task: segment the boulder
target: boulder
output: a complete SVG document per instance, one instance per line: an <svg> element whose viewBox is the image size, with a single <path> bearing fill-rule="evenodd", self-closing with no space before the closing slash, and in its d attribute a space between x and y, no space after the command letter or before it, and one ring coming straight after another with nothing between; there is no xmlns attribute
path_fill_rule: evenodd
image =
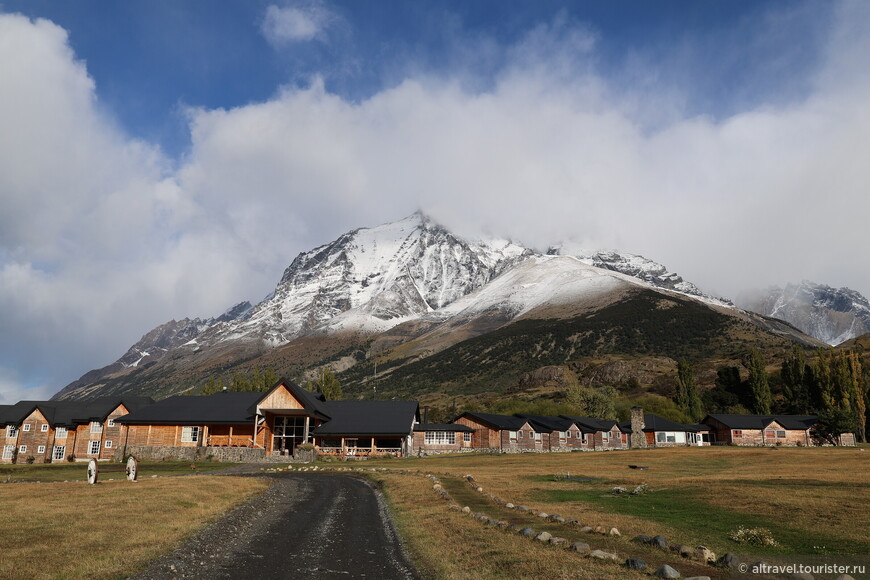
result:
<svg viewBox="0 0 870 580"><path fill-rule="evenodd" d="M726 553L721 557L717 560L716 564L721 567L732 569L738 568L741 563L740 559L736 555L732 553Z"/></svg>
<svg viewBox="0 0 870 580"><path fill-rule="evenodd" d="M656 577L670 579L677 579L681 578L681 574L676 570L670 566L665 564L660 567L653 575Z"/></svg>
<svg viewBox="0 0 870 580"><path fill-rule="evenodd" d="M581 553L585 553L590 552L591 548L588 543L578 541L572 544L569 549L576 552Z"/></svg>
<svg viewBox="0 0 870 580"><path fill-rule="evenodd" d="M552 536L549 532L543 531L545 532L540 532L536 537L535 535L535 540L542 542L549 542L549 541L552 537Z"/></svg>
<svg viewBox="0 0 870 580"><path fill-rule="evenodd" d="M543 512L539 512L537 515L538 517L547 519L549 516L547 513Z"/></svg>
<svg viewBox="0 0 870 580"><path fill-rule="evenodd" d="M613 536L621 536L621 535L618 529L614 527L613 527L608 531L608 535Z"/></svg>
<svg viewBox="0 0 870 580"><path fill-rule="evenodd" d="M466 514L470 514L471 511L470 508L471 507L465 506L462 508L462 512Z"/></svg>
<svg viewBox="0 0 870 580"><path fill-rule="evenodd" d="M557 523L564 523L567 521L562 517L557 515L555 516L550 516L550 520Z"/></svg>
<svg viewBox="0 0 870 580"><path fill-rule="evenodd" d="M624 562L624 566L629 569L641 571L646 570L647 566L643 560L636 558L629 558Z"/></svg>
<svg viewBox="0 0 870 580"><path fill-rule="evenodd" d="M660 535L655 535L657 536L652 537L649 543L653 546L663 550L666 550L668 547L668 542L665 537Z"/></svg>
<svg viewBox="0 0 870 580"><path fill-rule="evenodd" d="M697 546L694 551L693 555L695 559L705 563L714 563L716 560L716 554L704 546Z"/></svg>
<svg viewBox="0 0 870 580"><path fill-rule="evenodd" d="M523 527L519 532L520 535L531 537L535 535L535 531L532 528L528 527Z"/></svg>
<svg viewBox="0 0 870 580"><path fill-rule="evenodd" d="M604 560L613 560L615 561L619 559L617 555L599 550L594 550L587 555L587 557L599 559Z"/></svg>
<svg viewBox="0 0 870 580"><path fill-rule="evenodd" d="M679 545L675 546L676 550L682 557L687 558L691 558L695 554L695 550L693 550L690 546L686 545Z"/></svg>
<svg viewBox="0 0 870 580"><path fill-rule="evenodd" d="M595 532L603 535L607 535L607 529L602 526L596 526L594 530Z"/></svg>
<svg viewBox="0 0 870 580"><path fill-rule="evenodd" d="M634 537L631 541L635 543L644 544L648 544L650 543L652 538L648 536L644 535L639 535Z"/></svg>
<svg viewBox="0 0 870 580"><path fill-rule="evenodd" d="M503 506L509 509L514 509L515 507L516 506L512 503L508 502Z"/></svg>
<svg viewBox="0 0 870 580"><path fill-rule="evenodd" d="M515 507L516 510L521 511L528 511L528 509L527 507L522 505L519 505Z"/></svg>
<svg viewBox="0 0 870 580"><path fill-rule="evenodd" d="M560 546L565 545L567 544L567 540L566 538L558 537L551 537L549 541L550 544Z"/></svg>
<svg viewBox="0 0 870 580"><path fill-rule="evenodd" d="M591 533L595 530L592 527L588 526L584 526L580 528L580 532L587 533Z"/></svg>

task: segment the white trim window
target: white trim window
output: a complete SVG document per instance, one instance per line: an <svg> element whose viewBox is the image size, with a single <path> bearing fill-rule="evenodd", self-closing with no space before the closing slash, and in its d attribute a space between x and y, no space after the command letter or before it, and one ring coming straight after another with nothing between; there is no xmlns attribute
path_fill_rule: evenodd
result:
<svg viewBox="0 0 870 580"><path fill-rule="evenodd" d="M568 432L564 431L560 431L559 434L559 439L561 443L567 442L566 441L568 436Z"/></svg>
<svg viewBox="0 0 870 580"><path fill-rule="evenodd" d="M472 433L470 432L464 432L463 435L463 441L466 443L471 443L472 441Z"/></svg>
<svg viewBox="0 0 870 580"><path fill-rule="evenodd" d="M20 445L19 448L19 453L23 453L22 454L27 452L27 445Z"/></svg>
<svg viewBox="0 0 870 580"><path fill-rule="evenodd" d="M535 443L542 443L542 434L538 432L535 432L534 435L534 439Z"/></svg>
<svg viewBox="0 0 870 580"><path fill-rule="evenodd" d="M65 446L55 446L53 450L52 459L58 461L65 459Z"/></svg>
<svg viewBox="0 0 870 580"><path fill-rule="evenodd" d="M46 450L46 446L44 445L39 445L38 448L37 453L40 454L44 454Z"/></svg>
<svg viewBox="0 0 870 580"><path fill-rule="evenodd" d="M90 424L90 433L95 434L97 434L102 433L103 429L103 424L98 421L92 421Z"/></svg>
<svg viewBox="0 0 870 580"><path fill-rule="evenodd" d="M99 454L100 450L100 440L89 440L89 446L88 455L95 455Z"/></svg>
<svg viewBox="0 0 870 580"><path fill-rule="evenodd" d="M55 430L55 439L66 439L68 431L66 427L57 427Z"/></svg>
<svg viewBox="0 0 870 580"><path fill-rule="evenodd" d="M107 449L111 449L113 446L113 441L111 440L106 440L104 444L104 447Z"/></svg>
<svg viewBox="0 0 870 580"><path fill-rule="evenodd" d="M3 449L2 460L11 460L13 456L15 447L14 445L5 445Z"/></svg>
<svg viewBox="0 0 870 580"><path fill-rule="evenodd" d="M14 425L10 425L8 426L7 427L6 437L8 438L17 438L18 434L18 427Z"/></svg>
<svg viewBox="0 0 870 580"><path fill-rule="evenodd" d="M31 424L29 423L25 423L23 426L23 431L25 432L29 432L31 427Z"/></svg>
<svg viewBox="0 0 870 580"><path fill-rule="evenodd" d="M451 445L455 444L455 432L451 431L426 431L424 438L426 445Z"/></svg>
<svg viewBox="0 0 870 580"><path fill-rule="evenodd" d="M518 432L516 431L509 431L509 441L516 442L516 441L518 437Z"/></svg>
<svg viewBox="0 0 870 580"><path fill-rule="evenodd" d="M45 424L42 424L40 430L42 432L48 432L49 428L49 426L46 422Z"/></svg>
<svg viewBox="0 0 870 580"><path fill-rule="evenodd" d="M181 442L186 443L194 443L198 442L199 438L199 426L186 426L182 427Z"/></svg>
<svg viewBox="0 0 870 580"><path fill-rule="evenodd" d="M517 434L517 438L523 438L524 431L520 430L516 432Z"/></svg>
<svg viewBox="0 0 870 580"><path fill-rule="evenodd" d="M114 419L108 419L107 423L107 427L115 427L115 423Z"/></svg>
<svg viewBox="0 0 870 580"><path fill-rule="evenodd" d="M602 432L602 442L606 443L609 442L610 436L610 432Z"/></svg>

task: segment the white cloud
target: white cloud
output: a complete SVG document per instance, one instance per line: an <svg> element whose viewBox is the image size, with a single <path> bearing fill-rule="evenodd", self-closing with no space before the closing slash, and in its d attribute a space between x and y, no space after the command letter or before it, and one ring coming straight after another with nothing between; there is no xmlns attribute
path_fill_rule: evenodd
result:
<svg viewBox="0 0 870 580"><path fill-rule="evenodd" d="M261 30L266 39L273 47L280 48L292 43L316 40L325 41L328 28L337 20L336 14L328 8L321 0L307 0L294 2L285 6L270 5L267 9L261 25Z"/></svg>

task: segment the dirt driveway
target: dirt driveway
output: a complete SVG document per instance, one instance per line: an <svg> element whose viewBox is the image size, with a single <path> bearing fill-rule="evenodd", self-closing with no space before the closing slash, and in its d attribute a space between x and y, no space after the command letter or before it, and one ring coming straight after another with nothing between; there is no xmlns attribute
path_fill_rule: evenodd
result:
<svg viewBox="0 0 870 580"><path fill-rule="evenodd" d="M393 580L417 579L417 574L407 560L380 495L366 482L354 477L339 475L293 473L276 475L274 485L260 497L230 513L171 553L154 561L147 570L132 577L137 580L175 578L243 579L301 578L310 579L363 578Z"/></svg>

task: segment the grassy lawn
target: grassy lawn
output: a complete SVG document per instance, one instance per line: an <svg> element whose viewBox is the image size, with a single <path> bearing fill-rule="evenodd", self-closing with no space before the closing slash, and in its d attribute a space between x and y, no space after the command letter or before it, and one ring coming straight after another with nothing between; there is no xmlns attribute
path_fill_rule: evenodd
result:
<svg viewBox="0 0 870 580"><path fill-rule="evenodd" d="M484 488L507 500L579 520L590 525L615 526L621 530L625 547L632 536L663 534L673 543L708 546L718 553L733 552L748 554L829 554L866 556L870 551L870 540L865 532L870 528L870 453L854 448L714 448L682 448L591 453L499 455L457 455L366 464L439 473L472 474ZM768 528L779 545L772 548L743 545L729 539L729 534L740 526ZM647 482L650 492L640 496L614 496L608 492L616 485L630 489ZM424 529L418 532L424 544L433 541L432 534ZM554 476L571 473L572 478L587 478L591 481L567 481ZM396 501L397 510L406 509L407 502ZM645 465L645 470L630 469L628 465ZM444 516L461 519L454 511ZM494 508L480 509L490 514ZM462 498L471 501L473 494Z"/></svg>
<svg viewBox="0 0 870 580"><path fill-rule="evenodd" d="M115 578L124 577L143 569L150 560L173 549L182 541L225 512L268 486L268 482L261 478L198 476L179 478L146 478L136 483L116 481L93 486L83 482L56 483L49 485L30 483L0 486L0 509L7 524L0 538L0 578L19 579L42 579Z"/></svg>
<svg viewBox="0 0 870 580"><path fill-rule="evenodd" d="M29 482L43 482L86 481L87 462L63 462L47 464L6 464L0 465L0 483ZM139 479L148 478L154 475L160 476L199 473L205 473L236 465L231 463L205 462L198 462L194 464L187 462L139 462ZM125 479L124 464L118 463L107 463L101 462L99 466L100 470L99 481L106 481L110 479ZM108 469L120 471L115 473L109 473Z"/></svg>

